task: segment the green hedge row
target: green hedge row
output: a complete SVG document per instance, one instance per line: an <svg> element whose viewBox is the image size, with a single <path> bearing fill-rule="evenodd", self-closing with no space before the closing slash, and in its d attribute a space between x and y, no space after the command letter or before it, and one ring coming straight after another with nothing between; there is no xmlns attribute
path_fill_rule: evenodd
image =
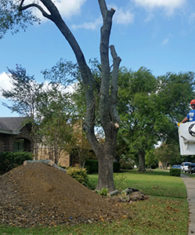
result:
<svg viewBox="0 0 195 235"><path fill-rule="evenodd" d="M88 160L87 159L85 163L85 167L86 169L88 174L98 173L98 161L93 159L89 159ZM114 162L113 165L113 171L116 172L120 172L120 163L116 162Z"/></svg>
<svg viewBox="0 0 195 235"><path fill-rule="evenodd" d="M179 169L171 168L170 171L170 175L173 176L180 176L181 172L181 170Z"/></svg>
<svg viewBox="0 0 195 235"><path fill-rule="evenodd" d="M20 165L22 165L25 160L32 160L32 153L28 152L1 152L0 155L0 174L3 174L16 167Z"/></svg>

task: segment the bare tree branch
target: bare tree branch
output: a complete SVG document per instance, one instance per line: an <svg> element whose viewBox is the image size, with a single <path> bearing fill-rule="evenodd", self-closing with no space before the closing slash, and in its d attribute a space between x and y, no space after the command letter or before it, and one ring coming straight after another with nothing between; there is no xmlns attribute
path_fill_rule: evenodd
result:
<svg viewBox="0 0 195 235"><path fill-rule="evenodd" d="M112 18L114 14L115 11L112 9L108 12L105 0L99 0L100 9L102 14L103 20L103 26L101 27L101 31L100 52L101 64L102 74L102 78L100 92L101 90L100 97L100 114L102 126L107 130L104 134L108 131L109 134L109 128L107 124L108 123L110 123L110 113L109 115L110 110L109 103L110 103L109 99L110 99L109 95L110 81L110 73L109 52L109 43L111 31L112 23Z"/></svg>
<svg viewBox="0 0 195 235"><path fill-rule="evenodd" d="M107 8L105 0L98 0L100 8L101 13L104 19L106 16L107 12Z"/></svg>
<svg viewBox="0 0 195 235"><path fill-rule="evenodd" d="M121 59L117 54L114 46L112 45L111 44L110 49L113 60L112 80L111 89L111 110L112 118L115 124L116 129L117 128L120 127L117 125L116 127L116 123L119 123L119 118L118 113L116 107L117 102L118 84L118 75L119 67L121 60Z"/></svg>
<svg viewBox="0 0 195 235"><path fill-rule="evenodd" d="M46 10L45 12L44 9L39 5L34 3L23 6L22 7L24 0L22 0L20 6L19 7L19 11L22 11L33 7L38 8L41 12L43 16L49 19L51 19L51 15L47 14Z"/></svg>
<svg viewBox="0 0 195 235"><path fill-rule="evenodd" d="M24 2L24 0L22 0L19 6L19 10L21 8Z"/></svg>

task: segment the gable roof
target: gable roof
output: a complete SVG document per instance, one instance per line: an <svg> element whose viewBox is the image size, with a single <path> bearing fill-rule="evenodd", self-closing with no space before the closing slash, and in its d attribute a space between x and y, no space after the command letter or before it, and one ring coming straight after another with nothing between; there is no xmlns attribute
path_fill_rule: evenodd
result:
<svg viewBox="0 0 195 235"><path fill-rule="evenodd" d="M20 130L23 128L26 123L26 121L29 119L25 117L0 117L0 133L11 134L19 134Z"/></svg>

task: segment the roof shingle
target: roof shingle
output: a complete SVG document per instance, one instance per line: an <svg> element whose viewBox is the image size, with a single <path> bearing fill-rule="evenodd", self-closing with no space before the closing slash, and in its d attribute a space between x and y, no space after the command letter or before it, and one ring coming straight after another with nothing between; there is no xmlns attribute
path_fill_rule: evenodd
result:
<svg viewBox="0 0 195 235"><path fill-rule="evenodd" d="M27 118L25 117L0 117L0 133L3 132L14 133L19 132L22 127L26 124Z"/></svg>

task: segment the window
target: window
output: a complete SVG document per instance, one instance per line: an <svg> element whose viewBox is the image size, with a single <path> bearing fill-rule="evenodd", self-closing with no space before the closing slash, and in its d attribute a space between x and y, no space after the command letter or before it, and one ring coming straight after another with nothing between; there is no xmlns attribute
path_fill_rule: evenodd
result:
<svg viewBox="0 0 195 235"><path fill-rule="evenodd" d="M14 144L14 151L17 152L24 151L24 139L19 139L15 141Z"/></svg>

